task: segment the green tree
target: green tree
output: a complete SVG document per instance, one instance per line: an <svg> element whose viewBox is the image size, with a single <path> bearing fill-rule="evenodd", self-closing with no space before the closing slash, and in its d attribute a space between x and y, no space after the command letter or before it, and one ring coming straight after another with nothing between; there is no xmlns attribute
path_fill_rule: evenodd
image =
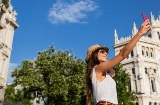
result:
<svg viewBox="0 0 160 105"><path fill-rule="evenodd" d="M14 82L22 86L26 92L32 94L31 96L34 98L41 98L45 101L45 105L76 105L85 104L85 72L86 66L85 62L81 59L76 58L76 56L70 51L64 51L58 50L60 51L55 51L55 49L52 45L50 48L45 50L38 53L38 55L35 60L26 60L22 62L21 66L15 69L13 73L12 72L12 77L16 77L15 78Z"/></svg>
<svg viewBox="0 0 160 105"><path fill-rule="evenodd" d="M7 101L11 101L15 100L15 90L13 85L7 85L7 89L5 91L4 100Z"/></svg>
<svg viewBox="0 0 160 105"><path fill-rule="evenodd" d="M7 85L7 88L5 92L4 99L5 102L4 103L8 102L14 104L14 103L18 103L22 105L32 105L30 99L31 101L31 97L25 97L25 90L21 89L23 90L15 90L16 85L14 84L12 85Z"/></svg>
<svg viewBox="0 0 160 105"><path fill-rule="evenodd" d="M132 101L134 101L136 97L133 92L131 92L129 88L130 86L130 79L128 74L126 73L125 72L123 69L121 64L118 64L118 65L114 67L114 68L116 75L115 74L114 79L117 85L116 88L117 86L117 93L118 101L119 105L134 105L136 104Z"/></svg>

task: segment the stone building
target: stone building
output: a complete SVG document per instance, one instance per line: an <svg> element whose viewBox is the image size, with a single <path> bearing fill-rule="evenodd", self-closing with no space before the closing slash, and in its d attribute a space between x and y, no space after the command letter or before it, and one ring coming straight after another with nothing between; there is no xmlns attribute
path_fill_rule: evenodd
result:
<svg viewBox="0 0 160 105"><path fill-rule="evenodd" d="M9 0L0 0L0 102L3 101L4 97L4 95L6 87L7 77L9 65L11 53L12 47L13 38L14 34L14 30L20 26L16 23L16 16L17 14L14 10L13 12L13 8L12 5L11 5Z"/></svg>
<svg viewBox="0 0 160 105"><path fill-rule="evenodd" d="M123 68L128 74L129 72L131 83L131 90L135 92L137 97L136 104L137 105L160 105L160 15L159 17L155 19L154 15L151 14L150 20L152 27L153 28L149 31L143 36L141 38L127 58L122 61ZM132 35L130 35L130 36L118 39L118 36L116 31L116 29L114 33L115 43L114 47L115 51L115 55L117 55L121 49L125 46L138 31L137 27L136 29L136 25L135 23L133 24Z"/></svg>

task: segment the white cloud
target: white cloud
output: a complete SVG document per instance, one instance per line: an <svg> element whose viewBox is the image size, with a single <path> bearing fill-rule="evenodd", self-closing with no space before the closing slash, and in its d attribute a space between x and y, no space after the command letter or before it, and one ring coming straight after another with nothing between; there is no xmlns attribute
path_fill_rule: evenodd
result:
<svg viewBox="0 0 160 105"><path fill-rule="evenodd" d="M65 23L65 22L74 23L79 23L84 24L82 23L86 23L88 22L84 21L88 16L90 12L93 12L97 10L98 9L98 5L96 5L96 3L94 1L90 0L81 0L77 2L75 2L67 3L61 0L58 0L56 3L55 2L49 12L49 20L50 20L52 24Z"/></svg>
<svg viewBox="0 0 160 105"><path fill-rule="evenodd" d="M10 63L9 66L9 71L13 71L18 65L19 64L14 63Z"/></svg>
<svg viewBox="0 0 160 105"><path fill-rule="evenodd" d="M9 66L8 75L7 79L7 83L13 83L13 77L12 79L11 74L18 65L19 64L14 63L10 63Z"/></svg>

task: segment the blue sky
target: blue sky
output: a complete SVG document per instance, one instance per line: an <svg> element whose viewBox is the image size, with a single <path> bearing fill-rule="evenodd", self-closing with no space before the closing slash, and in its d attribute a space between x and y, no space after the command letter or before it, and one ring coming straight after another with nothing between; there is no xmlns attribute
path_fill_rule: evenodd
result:
<svg viewBox="0 0 160 105"><path fill-rule="evenodd" d="M97 44L106 46L110 49L110 53L108 57L110 60L114 55L114 48L113 50L114 42L114 29L116 29L119 38L128 36L132 34L133 22L135 22L138 29L143 20L140 14L145 13L150 19L150 12L157 18L160 13L160 0L144 0L146 1L138 0L131 0L133 1L127 0L17 0L10 0L14 10L18 13L17 18L17 22L20 27L15 30L14 36L9 70L8 75L8 83L11 83L13 79L9 75L14 69L16 67L21 64L22 61L28 59L33 60L37 55L38 51L42 51L48 48L52 45L55 46L56 50L72 50L77 57L80 58L85 59L87 48L93 44Z"/></svg>

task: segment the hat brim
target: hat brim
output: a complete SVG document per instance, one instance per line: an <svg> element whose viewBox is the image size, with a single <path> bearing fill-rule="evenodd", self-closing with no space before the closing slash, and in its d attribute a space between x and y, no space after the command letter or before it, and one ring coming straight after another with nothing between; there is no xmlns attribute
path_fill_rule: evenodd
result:
<svg viewBox="0 0 160 105"><path fill-rule="evenodd" d="M102 49L103 49L108 53L109 53L109 49L108 48L104 46L99 46L101 47L97 47L93 52L92 50L92 53L97 50Z"/></svg>

